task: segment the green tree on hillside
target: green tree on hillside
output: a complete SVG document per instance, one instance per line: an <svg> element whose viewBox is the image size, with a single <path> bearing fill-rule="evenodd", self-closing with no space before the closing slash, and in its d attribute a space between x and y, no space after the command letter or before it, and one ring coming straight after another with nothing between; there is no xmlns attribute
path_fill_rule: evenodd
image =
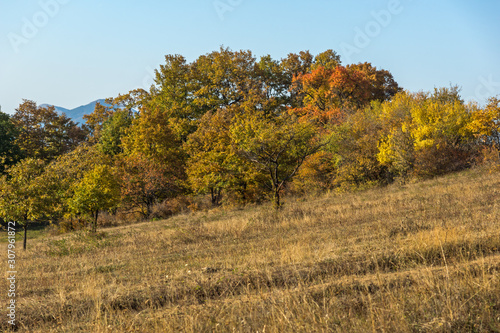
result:
<svg viewBox="0 0 500 333"><path fill-rule="evenodd" d="M122 138L126 135L126 132L131 125L133 117L130 111L126 110L116 110L113 115L104 122L100 131L100 136L98 145L100 150L104 153L110 155L116 155L123 152L122 142Z"/></svg>

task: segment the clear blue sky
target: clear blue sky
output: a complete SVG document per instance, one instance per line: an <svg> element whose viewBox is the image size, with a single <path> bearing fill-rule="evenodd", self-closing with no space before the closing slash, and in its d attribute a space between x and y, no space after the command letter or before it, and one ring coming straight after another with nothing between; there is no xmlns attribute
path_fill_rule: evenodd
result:
<svg viewBox="0 0 500 333"><path fill-rule="evenodd" d="M62 0L18 1L0 0L0 103L4 112L12 113L24 98L69 108L73 108L100 98L112 97L152 83L150 72L164 62L164 54L181 54L191 61L224 45L234 50L249 49L258 57L269 54L278 60L291 52L309 50L315 54L331 48L342 56L343 64L369 61L377 67L389 70L402 87L411 91L427 90L451 84L461 85L463 97L484 103L486 96L500 94L500 1L496 0L302 0L157 0L132 1Z"/></svg>

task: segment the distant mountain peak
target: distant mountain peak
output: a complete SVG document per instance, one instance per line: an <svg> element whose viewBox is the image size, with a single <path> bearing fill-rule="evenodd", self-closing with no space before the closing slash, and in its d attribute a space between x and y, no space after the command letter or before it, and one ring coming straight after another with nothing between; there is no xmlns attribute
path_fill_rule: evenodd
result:
<svg viewBox="0 0 500 333"><path fill-rule="evenodd" d="M96 103L106 106L112 106L106 103L104 99L99 99L84 105L82 105L73 109L69 109L51 104L41 104L40 107L45 107L54 106L56 112L60 114L64 113L64 114L75 122L81 124L85 123L83 116L90 114L94 111Z"/></svg>

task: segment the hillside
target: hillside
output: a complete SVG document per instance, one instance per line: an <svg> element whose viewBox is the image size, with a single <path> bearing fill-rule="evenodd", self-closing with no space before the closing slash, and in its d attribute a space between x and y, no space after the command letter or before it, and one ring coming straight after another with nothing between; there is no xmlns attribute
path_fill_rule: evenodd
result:
<svg viewBox="0 0 500 333"><path fill-rule="evenodd" d="M30 239L27 251L17 253L19 331L24 332L380 332L499 332L500 326L500 174L475 169L415 184L397 185L350 194L333 194L307 199L286 199L284 208L279 213L266 205L231 211L217 210L179 215L168 220L104 229L95 238L83 232ZM6 279L1 280L0 289L8 291ZM0 328L5 331L7 324L4 315Z"/></svg>

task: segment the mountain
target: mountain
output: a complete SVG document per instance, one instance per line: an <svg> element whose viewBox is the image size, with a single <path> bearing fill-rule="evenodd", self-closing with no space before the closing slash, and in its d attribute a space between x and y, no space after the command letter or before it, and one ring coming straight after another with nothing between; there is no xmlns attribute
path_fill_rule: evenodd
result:
<svg viewBox="0 0 500 333"><path fill-rule="evenodd" d="M83 118L84 115L91 114L94 110L95 106L98 102L102 105L106 106L110 106L109 104L105 103L105 99L98 99L88 104L80 106L76 108L72 109L68 109L50 104L43 104L39 106L42 107L54 106L55 110L60 114L65 113L67 117L71 118L75 122L82 124L86 123Z"/></svg>

